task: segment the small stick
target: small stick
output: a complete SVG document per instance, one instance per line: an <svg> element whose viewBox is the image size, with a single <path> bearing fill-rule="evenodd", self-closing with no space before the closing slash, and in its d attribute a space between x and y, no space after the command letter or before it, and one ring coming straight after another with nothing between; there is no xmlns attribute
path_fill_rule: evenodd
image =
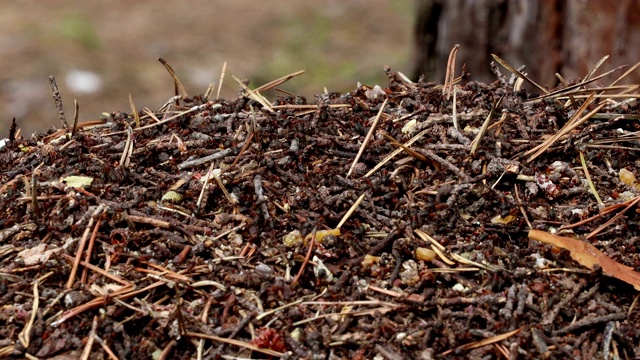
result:
<svg viewBox="0 0 640 360"><path fill-rule="evenodd" d="M298 273L294 279L290 287L294 287L298 282L306 266L309 261L315 244L316 234L316 230L314 227L309 247L309 248L304 261L302 264L300 269Z"/></svg>
<svg viewBox="0 0 640 360"><path fill-rule="evenodd" d="M165 346L160 355L159 360L164 360L169 358L170 353L175 345L177 340L173 339Z"/></svg>
<svg viewBox="0 0 640 360"><path fill-rule="evenodd" d="M53 93L53 97L56 108L58 112L59 118L64 128L65 132L69 132L69 126L66 120L65 113L64 115L63 105L55 77L53 75L49 77L49 81L52 88Z"/></svg>
<svg viewBox="0 0 640 360"><path fill-rule="evenodd" d="M448 161L435 154L432 150L426 149L417 149L415 150L430 159L435 161L439 163L457 175L461 179L465 181L470 181L471 177L464 173L457 167Z"/></svg>
<svg viewBox="0 0 640 360"><path fill-rule="evenodd" d="M83 351L81 358L81 360L88 360L91 352L91 349L95 340L95 337L98 323L97 318L97 316L94 316L91 329L88 340Z"/></svg>
<svg viewBox="0 0 640 360"><path fill-rule="evenodd" d="M104 341L102 338L95 334L94 333L94 338L101 346L105 352L106 352L110 359L114 360L118 360L118 358L115 354L108 346Z"/></svg>
<svg viewBox="0 0 640 360"><path fill-rule="evenodd" d="M77 100L78 99L74 99L74 109L75 107L74 116L74 121L72 131L72 137L76 135L78 128L79 108L79 104Z"/></svg>
<svg viewBox="0 0 640 360"><path fill-rule="evenodd" d="M216 99L219 99L222 85L224 80L224 78L226 71L227 62L225 61L223 64L223 66L221 72L220 79L216 95Z"/></svg>
<svg viewBox="0 0 640 360"><path fill-rule="evenodd" d="M108 272L108 271L84 261L81 261L80 264L86 267L95 272L100 274L125 286L132 286L132 284L125 280L124 280L113 274ZM69 255L65 254L64 257L72 264L75 258Z"/></svg>
<svg viewBox="0 0 640 360"><path fill-rule="evenodd" d="M515 194L519 208L529 228L529 229L533 229L532 225L528 218L527 214L525 210L520 197L519 194L518 186L516 185L514 186Z"/></svg>
<svg viewBox="0 0 640 360"><path fill-rule="evenodd" d="M385 99L375 119L360 148L358 153L351 166L346 176L348 178L354 169L356 165L374 132L379 120L388 101L388 99Z"/></svg>
<svg viewBox="0 0 640 360"><path fill-rule="evenodd" d="M474 155L480 143L482 138L486 132L487 129L495 113L497 108L503 100L504 96L503 94L498 100L492 107L475 139L472 141L471 146L470 155Z"/></svg>
<svg viewBox="0 0 640 360"><path fill-rule="evenodd" d="M92 235L90 239L87 251L85 257L85 263L89 265L90 261L91 255L95 241L101 222L102 219L99 217L94 228ZM88 267L85 266L81 277L81 283L85 284L88 274ZM104 210L103 213L101 214L104 214Z"/></svg>
<svg viewBox="0 0 640 360"><path fill-rule="evenodd" d="M229 170L235 167L235 165L236 165L243 154L249 146L251 143L252 138L253 140L254 133L251 133L249 137L245 142L243 146L240 151L231 165L230 164Z"/></svg>
<svg viewBox="0 0 640 360"><path fill-rule="evenodd" d="M366 194L367 193L363 193L354 203L345 214L339 223L336 227L336 229L339 229L348 219L353 213L359 205L363 200Z"/></svg>
<svg viewBox="0 0 640 360"><path fill-rule="evenodd" d="M238 340L224 338L213 335L203 334L204 333L187 332L186 335L190 337L196 337L229 344L245 348L253 351L260 352L267 355L281 357L285 354L266 348L261 348L251 343Z"/></svg>
<svg viewBox="0 0 640 360"><path fill-rule="evenodd" d="M104 205L100 204L91 217L83 235L78 246L77 252L74 261L66 286L67 289L71 289L73 285L78 266L81 260L82 253L84 250L87 239L97 215L103 211Z"/></svg>

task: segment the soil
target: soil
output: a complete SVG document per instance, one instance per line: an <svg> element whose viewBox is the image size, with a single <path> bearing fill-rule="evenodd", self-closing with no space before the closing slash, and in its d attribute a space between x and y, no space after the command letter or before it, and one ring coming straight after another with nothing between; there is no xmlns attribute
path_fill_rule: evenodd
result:
<svg viewBox="0 0 640 360"><path fill-rule="evenodd" d="M182 97L156 112L114 112L98 123L84 123L71 135L62 130L12 141L0 151L0 343L0 353L7 357L75 358L84 352L88 358L150 359L159 358L455 359L547 359L638 358L640 354L640 315L632 269L640 269L638 187L623 168L637 176L637 101L608 96L586 100L583 94L548 96L516 89L506 77L487 85L462 77L454 102L441 85L427 82L411 83L390 69L386 88L363 86L350 93L324 93L309 99L281 92L272 105L248 92L233 101L206 96ZM580 266L589 255L543 244L532 235L543 233L578 239L602 251L598 265ZM597 109L598 115L563 131L578 115ZM627 266L611 272L605 257ZM588 189L589 178L602 202ZM550 145L534 153L545 140Z"/></svg>

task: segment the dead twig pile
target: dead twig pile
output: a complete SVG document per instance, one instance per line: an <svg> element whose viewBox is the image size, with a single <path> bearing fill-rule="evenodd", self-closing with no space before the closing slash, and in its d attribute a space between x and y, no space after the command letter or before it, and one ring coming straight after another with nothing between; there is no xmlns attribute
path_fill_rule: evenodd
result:
<svg viewBox="0 0 640 360"><path fill-rule="evenodd" d="M235 102L210 98L213 84L204 96L188 97L171 66L163 62L175 80L176 95L158 111L138 110L130 96L132 114L116 112L99 122L85 122L23 140L15 130L0 157L0 356L50 357L61 354L85 358L320 358L324 359L481 358L632 358L640 356L640 313L637 308L640 261L638 158L638 86L619 85L621 78L601 86L608 76L596 76L597 68L579 82L549 92L497 57L513 75L509 80L493 65L499 80L486 86L455 75L455 56L453 52L445 85L412 81L388 69L389 84L386 88L361 86L346 95L324 92L312 103L283 91L274 103L261 94L301 73L297 72L254 90L241 80L241 95ZM520 89L524 81L534 85L538 94Z"/></svg>

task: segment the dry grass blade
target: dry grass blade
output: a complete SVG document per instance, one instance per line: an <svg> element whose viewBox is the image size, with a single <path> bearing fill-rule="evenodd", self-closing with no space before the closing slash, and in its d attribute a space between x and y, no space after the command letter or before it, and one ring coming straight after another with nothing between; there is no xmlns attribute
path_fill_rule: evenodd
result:
<svg viewBox="0 0 640 360"><path fill-rule="evenodd" d="M452 49L449 56L446 69L445 80L443 87L443 95L445 95L447 100L450 98L452 92L454 82L455 74L455 61L460 44L456 44Z"/></svg>
<svg viewBox="0 0 640 360"><path fill-rule="evenodd" d="M569 84L559 73L555 73L555 75L556 77L565 88L569 86ZM569 100L570 98L571 104L573 109L578 109L579 106L577 104L574 97L571 95L569 95Z"/></svg>
<svg viewBox="0 0 640 360"><path fill-rule="evenodd" d="M508 338L521 332L523 328L520 328L513 331L482 340L460 346L458 348L449 350L440 355L447 355L455 351L462 350L467 350L476 348L488 345L502 341Z"/></svg>
<svg viewBox="0 0 640 360"><path fill-rule="evenodd" d="M39 296L38 285L47 277L54 273L47 274L49 275L37 280L33 282L33 302L30 319L18 336L19 340L25 349L29 347L31 335L31 333L35 319L39 309Z"/></svg>
<svg viewBox="0 0 640 360"><path fill-rule="evenodd" d="M392 137L387 134L383 134L383 136L391 142L391 144L403 150L409 155L421 161L425 161L425 163L428 159L424 156L421 154L414 151L409 148L398 142Z"/></svg>
<svg viewBox="0 0 640 360"><path fill-rule="evenodd" d="M158 57L158 61L162 64L169 73L174 81L174 87L175 95L180 95L184 98L188 97L186 90L181 83L172 67L162 58Z"/></svg>
<svg viewBox="0 0 640 360"><path fill-rule="evenodd" d="M136 127L137 128L139 128L141 124L140 123L140 118L136 107L133 101L132 96L129 92L129 103L133 114Z"/></svg>
<svg viewBox="0 0 640 360"><path fill-rule="evenodd" d="M617 214L605 223L603 224L593 231L588 235L587 235L585 239L589 239L595 236L601 231L605 228L607 227L624 215L627 211L640 202L640 196L638 196L629 203L624 210ZM605 210L604 208L603 211Z"/></svg>
<svg viewBox="0 0 640 360"><path fill-rule="evenodd" d="M270 112L273 113L275 112L272 107L270 103L262 96L256 91L252 90L247 86L238 78L234 75L232 73L232 77L243 89L243 90L247 92L249 98L259 103Z"/></svg>
<svg viewBox="0 0 640 360"><path fill-rule="evenodd" d="M497 108L501 103L504 95L499 98L497 102L494 103L481 128L474 140L472 141L471 146L470 155L474 155L480 143L482 138L486 132L489 125L495 113Z"/></svg>
<svg viewBox="0 0 640 360"><path fill-rule="evenodd" d="M527 77L526 75L519 71L517 69L510 65L495 54L491 54L495 61L499 63L501 65L506 69L529 83L544 93L547 94L548 92L545 88L536 83L532 80Z"/></svg>
<svg viewBox="0 0 640 360"><path fill-rule="evenodd" d="M84 250L87 239L92 228L94 223L99 215L104 209L104 205L100 204L93 213L86 228L82 238L79 243L73 265L66 285L67 289L71 289L75 280L75 276Z"/></svg>
<svg viewBox="0 0 640 360"><path fill-rule="evenodd" d="M221 88L223 83L226 71L227 62L225 61L222 68L220 78L216 95L216 99L219 99L220 97Z"/></svg>
<svg viewBox="0 0 640 360"><path fill-rule="evenodd" d="M573 85L551 92L545 92L545 95L539 97L529 101L526 103L536 103L541 101L547 98L557 98L562 96L566 96L566 94L575 89L579 88L588 84L594 82L615 72L625 67L626 66L621 66L607 72L597 76L587 81L581 82L577 84ZM583 91L595 91L601 89L588 89L586 90L580 90Z"/></svg>
<svg viewBox="0 0 640 360"><path fill-rule="evenodd" d="M264 348L260 348L253 344L238 340L224 338L213 335L191 332L187 332L186 335L192 337L201 338L224 343L244 348L271 356L282 357L284 356L284 354L276 351Z"/></svg>
<svg viewBox="0 0 640 360"><path fill-rule="evenodd" d="M345 214L339 223L336 227L336 229L340 229L342 226L353 213L359 205L363 200L366 194L367 193L363 193L354 203Z"/></svg>
<svg viewBox="0 0 640 360"><path fill-rule="evenodd" d="M282 77L265 84L255 89L254 91L259 92L263 92L273 88L291 79L304 73L305 73L306 70L300 70L287 75L286 75Z"/></svg>
<svg viewBox="0 0 640 360"><path fill-rule="evenodd" d="M604 206L604 204L599 195L592 180L589 172L588 169L584 155L584 154L581 150L579 153L582 166L585 176L586 179L593 194L597 201L600 206Z"/></svg>
<svg viewBox="0 0 640 360"><path fill-rule="evenodd" d="M140 131L154 127L171 121L188 114L196 111L200 111L209 106L211 106L211 110L222 107L222 104L214 104L211 101L199 106L195 106L189 109L179 113L155 123L147 125L134 129L134 131ZM115 135L123 132L115 132L108 135Z"/></svg>
<svg viewBox="0 0 640 360"><path fill-rule="evenodd" d="M91 350L92 347L95 340L96 332L98 324L98 320L97 322L98 317L94 315L92 323L92 327L86 344L80 359L83 360L88 360L90 356Z"/></svg>
<svg viewBox="0 0 640 360"><path fill-rule="evenodd" d="M133 150L133 140L132 138L133 132L130 126L127 126L127 137L121 158L120 157L119 167L124 168L128 167L129 160Z"/></svg>
<svg viewBox="0 0 640 360"><path fill-rule="evenodd" d="M399 149L394 150L391 154L387 156L375 166L368 173L364 175L364 178L369 177L397 155L404 151L402 148L397 148ZM427 128L416 135L411 139L404 144L405 148L411 145L423 137L431 129Z"/></svg>
<svg viewBox="0 0 640 360"><path fill-rule="evenodd" d="M527 161L530 162L546 151L551 146L560 138L568 133L589 119L605 106L605 104L600 105L582 118L579 117L591 103L594 99L595 93L592 94L575 113L562 129L555 134L550 138L539 145L526 152L525 155L529 155L532 154Z"/></svg>
<svg viewBox="0 0 640 360"><path fill-rule="evenodd" d="M385 107L389 99L385 99L381 106L379 111L360 148L346 176L349 177L353 171L358 161L362 155L366 147L374 132L381 117Z"/></svg>
<svg viewBox="0 0 640 360"><path fill-rule="evenodd" d="M583 82L588 81L598 69L609 57L609 55L606 55L598 61L595 65L587 74L583 80Z"/></svg>
<svg viewBox="0 0 640 360"><path fill-rule="evenodd" d="M452 116L454 128L459 131L459 127L457 113L457 94L456 96L457 90L457 86L454 86L453 93L453 103Z"/></svg>
<svg viewBox="0 0 640 360"><path fill-rule="evenodd" d="M614 86L635 70L640 66L640 62L638 62L635 64L625 72L618 78L610 84L610 86Z"/></svg>

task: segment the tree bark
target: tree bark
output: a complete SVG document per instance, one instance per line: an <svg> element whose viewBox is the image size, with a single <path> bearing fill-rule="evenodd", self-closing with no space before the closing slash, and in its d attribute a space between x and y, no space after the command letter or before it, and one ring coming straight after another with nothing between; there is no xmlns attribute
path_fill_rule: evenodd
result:
<svg viewBox="0 0 640 360"><path fill-rule="evenodd" d="M640 1L620 0L615 2L591 0L418 0L415 28L414 76L425 75L426 80L442 82L449 52L455 44L460 44L457 61L458 76L463 62L472 79L487 82L495 81L495 77L490 71L491 54L495 53L516 68L526 64L526 71L534 81L553 88L558 82L554 74L559 73L569 81L575 81L584 77L602 56L611 55L601 71L623 65L631 66L640 60L640 9ZM626 83L640 83L640 72L632 74L627 78Z"/></svg>

